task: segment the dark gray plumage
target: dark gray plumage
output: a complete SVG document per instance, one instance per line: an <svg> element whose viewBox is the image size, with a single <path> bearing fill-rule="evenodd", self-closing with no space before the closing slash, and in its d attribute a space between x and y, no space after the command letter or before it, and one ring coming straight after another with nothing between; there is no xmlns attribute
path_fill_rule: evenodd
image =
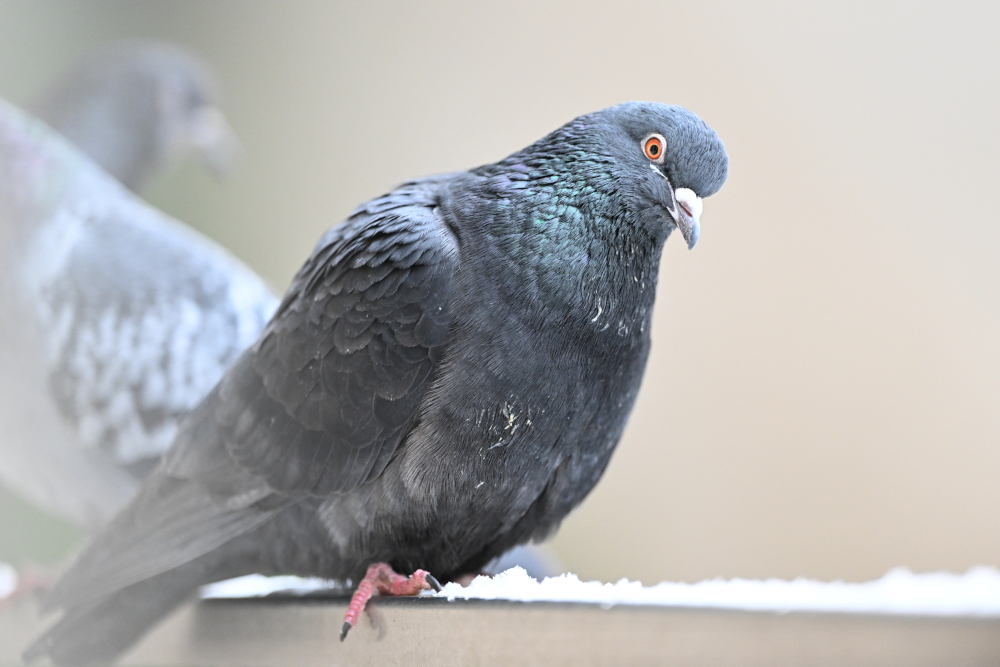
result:
<svg viewBox="0 0 1000 667"><path fill-rule="evenodd" d="M32 112L69 139L109 173L134 191L139 191L160 170L193 150L199 152L212 170L219 174L229 165L238 150L238 142L225 117L218 108L219 89L209 69L200 59L179 45L159 41L133 40L112 45L81 59L43 95Z"/></svg>
<svg viewBox="0 0 1000 667"><path fill-rule="evenodd" d="M230 365L258 336L278 303L276 297L252 271L210 240L144 204L51 129L0 101L0 313L0 482L23 498L88 530L104 525L136 493L142 476L153 468L176 434L178 421L203 399Z"/></svg>
<svg viewBox="0 0 1000 667"><path fill-rule="evenodd" d="M512 546L547 536L593 487L607 465L637 394L649 349L649 331L661 249L669 233L678 226L691 246L697 238L700 198L717 192L726 178L727 158L722 142L698 117L682 108L650 103L629 103L579 118L498 164L408 183L364 205L322 238L255 346L245 352L196 410L134 502L100 535L53 590L48 604L67 610L61 620L25 654L69 663L107 660L119 654L159 618L203 583L247 573L291 573L357 581L371 562L386 561L402 573L423 567L444 580L479 568Z"/></svg>

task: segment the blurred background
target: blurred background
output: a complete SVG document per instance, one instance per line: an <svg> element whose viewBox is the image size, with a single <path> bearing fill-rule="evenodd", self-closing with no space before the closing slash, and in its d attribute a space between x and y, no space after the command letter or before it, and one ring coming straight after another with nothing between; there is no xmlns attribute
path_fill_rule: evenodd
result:
<svg viewBox="0 0 1000 667"><path fill-rule="evenodd" d="M673 237L664 251L650 365L630 425L603 480L550 543L566 567L584 578L693 581L718 576L866 580L900 564L921 571L1000 564L1000 215L996 210L1000 180L1000 5L982 2L761 2L419 2L64 2L0 1L0 97L25 107L78 56L120 37L163 37L193 47L214 67L226 92L223 107L244 145L239 171L220 184L198 163L185 164L154 183L149 198L155 206L213 236L282 290L321 234L360 204L404 179L496 161L580 114L636 98L684 105L703 117L724 138L731 160L729 181L704 207L701 242L690 253ZM0 561L46 564L62 559L81 538L73 530L0 491Z"/></svg>

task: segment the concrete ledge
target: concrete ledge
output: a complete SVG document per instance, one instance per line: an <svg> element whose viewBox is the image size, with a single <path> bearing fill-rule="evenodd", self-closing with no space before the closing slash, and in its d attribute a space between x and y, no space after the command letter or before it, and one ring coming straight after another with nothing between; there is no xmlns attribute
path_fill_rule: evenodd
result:
<svg viewBox="0 0 1000 667"><path fill-rule="evenodd" d="M265 598L261 599L207 600L182 608L140 643L122 662L135 665L228 665L293 666L326 665L681 665L722 667L742 665L810 665L851 666L1000 665L1000 618L983 619L843 614L750 612L630 606L603 608L599 605L555 603L428 599L380 599L369 605L369 612L344 643L337 641L347 600L315 598ZM30 617L29 605L0 613L0 660L13 665L19 650L43 625Z"/></svg>

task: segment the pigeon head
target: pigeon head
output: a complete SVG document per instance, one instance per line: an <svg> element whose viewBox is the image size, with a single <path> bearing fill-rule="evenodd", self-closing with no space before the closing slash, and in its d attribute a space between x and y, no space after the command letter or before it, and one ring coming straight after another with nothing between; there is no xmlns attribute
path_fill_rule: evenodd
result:
<svg viewBox="0 0 1000 667"><path fill-rule="evenodd" d="M164 43L137 42L132 44L127 43L120 51L119 62L129 68L127 76L147 87L149 99L155 99L161 131L160 140L167 159L175 159L191 150L198 152L216 176L224 174L231 165L239 150L239 143L228 121L217 105L221 96L218 85L207 66L192 54L176 45ZM131 63L127 64L131 50Z"/></svg>
<svg viewBox="0 0 1000 667"><path fill-rule="evenodd" d="M159 168L191 151L199 153L213 172L219 175L227 168L238 150L238 142L225 117L217 107L218 87L204 63L183 48L169 43L143 40L129 40L100 50L78 62L40 101L36 108L37 115L81 148L107 171L133 190L138 190Z"/></svg>
<svg viewBox="0 0 1000 667"><path fill-rule="evenodd" d="M654 212L671 230L674 226L681 232L689 248L693 248L699 237L702 199L718 191L727 177L728 159L723 143L716 133L697 116L683 107L646 102L630 102L600 111L577 120L583 127L593 127L593 134L616 163L619 177L633 205L645 213Z"/></svg>
<svg viewBox="0 0 1000 667"><path fill-rule="evenodd" d="M630 102L577 118L536 144L531 152L547 151L560 156L561 161L572 169L589 173L589 182L608 192L631 210L629 217L650 226L652 232L679 229L690 249L697 242L700 230L699 219L702 209L702 198L718 192L727 177L728 159L723 143L716 133L697 116L682 107L646 102Z"/></svg>

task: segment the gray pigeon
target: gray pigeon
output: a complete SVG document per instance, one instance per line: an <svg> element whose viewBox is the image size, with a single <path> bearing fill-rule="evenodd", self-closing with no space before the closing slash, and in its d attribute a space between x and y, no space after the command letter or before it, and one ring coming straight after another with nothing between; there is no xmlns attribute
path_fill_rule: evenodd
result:
<svg viewBox="0 0 1000 667"><path fill-rule="evenodd" d="M310 575L359 583L343 627L346 635L372 592L412 593L435 583L429 572L446 581L475 570L517 544L545 537L586 496L602 474L626 424L645 367L660 254L668 235L677 228L690 248L698 238L701 198L717 192L726 178L728 157L716 133L685 108L651 103L629 103L575 119L546 137L496 164L411 182L358 208L348 220L322 237L257 342L238 359L183 425L159 467L146 479L136 499L99 535L51 591L47 606L66 610L60 621L25 653L27 659L48 655L58 664L109 661L202 584L249 572Z"/></svg>
<svg viewBox="0 0 1000 667"><path fill-rule="evenodd" d="M32 112L69 139L109 173L134 191L140 191L150 178L166 166L193 151L200 153L212 170L219 174L228 167L238 150L238 142L225 117L217 107L219 91L208 67L189 51L177 45L159 41L131 40L112 45L81 59L36 104Z"/></svg>
<svg viewBox="0 0 1000 667"><path fill-rule="evenodd" d="M89 530L103 525L128 501L177 433L179 419L200 402L240 353L256 339L278 303L270 290L253 272L209 239L147 206L48 127L0 101L0 313L0 483L34 503Z"/></svg>

